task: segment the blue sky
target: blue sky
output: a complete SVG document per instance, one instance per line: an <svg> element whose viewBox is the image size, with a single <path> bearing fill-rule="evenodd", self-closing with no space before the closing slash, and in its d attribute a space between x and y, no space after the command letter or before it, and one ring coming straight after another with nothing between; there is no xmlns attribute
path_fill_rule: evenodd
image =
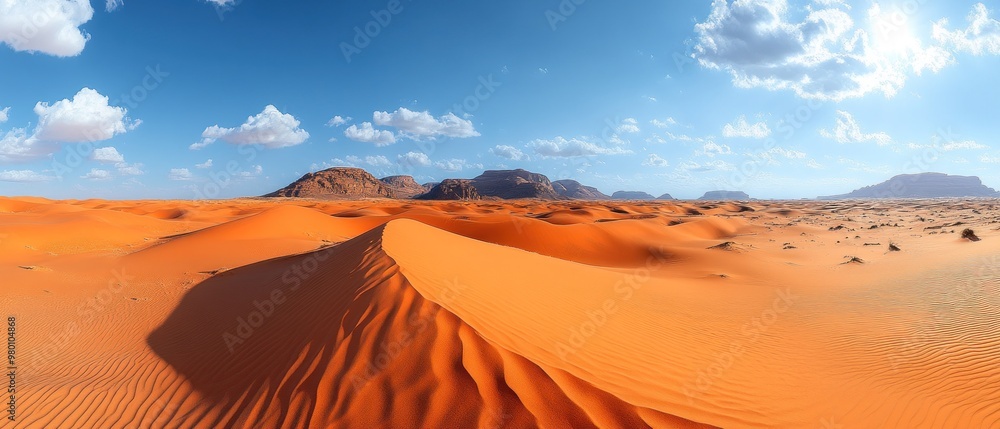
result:
<svg viewBox="0 0 1000 429"><path fill-rule="evenodd" d="M474 177L486 169L525 168L556 179L572 178L605 191L636 190L690 199L715 189L743 190L758 198L797 198L842 193L901 174L931 171L980 176L987 185L1000 189L1000 152L995 125L1000 89L995 81L1000 62L1000 2L782 0L593 2L584 0L516 0L501 2L179 0L165 4L139 1L15 0L0 4L0 194L62 198L218 198L265 194L309 172L335 166L359 166L378 176L410 174L422 182Z"/></svg>

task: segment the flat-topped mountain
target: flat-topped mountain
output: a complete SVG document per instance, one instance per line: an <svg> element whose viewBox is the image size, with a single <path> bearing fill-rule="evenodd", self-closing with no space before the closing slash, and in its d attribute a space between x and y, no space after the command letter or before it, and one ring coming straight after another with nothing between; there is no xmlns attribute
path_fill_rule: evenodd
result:
<svg viewBox="0 0 1000 429"><path fill-rule="evenodd" d="M939 173L922 173L918 174L910 174L898 175L884 182L859 189L847 194L819 197L821 199L880 199L903 198L937 198L960 197L1000 197L1000 193L993 189L984 185L979 177L971 176L958 176Z"/></svg>
<svg viewBox="0 0 1000 429"><path fill-rule="evenodd" d="M546 199L560 199L560 195L555 190L551 182L545 175L534 173L521 169L514 170L489 170L471 180L472 185L480 195L505 199L535 198Z"/></svg>
<svg viewBox="0 0 1000 429"><path fill-rule="evenodd" d="M744 192L740 191L710 191L705 193L699 200L721 201L744 200L750 200L750 196Z"/></svg>
<svg viewBox="0 0 1000 429"><path fill-rule="evenodd" d="M617 191L612 195L611 199L622 200L654 200L655 197L645 192L635 191Z"/></svg>
<svg viewBox="0 0 1000 429"><path fill-rule="evenodd" d="M430 188L417 183L412 176L400 175L396 176L391 176L380 179L380 181L388 185L396 190L398 198L412 198L426 193Z"/></svg>
<svg viewBox="0 0 1000 429"><path fill-rule="evenodd" d="M597 189L593 187L583 185L577 181L565 179L552 182L552 186L557 194L565 198L587 200L603 200L610 199L609 195L604 194Z"/></svg>
<svg viewBox="0 0 1000 429"><path fill-rule="evenodd" d="M337 199L354 198L397 198L400 194L393 186L381 181L361 168L338 167L306 174L291 184L274 192L264 195L268 197L327 198Z"/></svg>

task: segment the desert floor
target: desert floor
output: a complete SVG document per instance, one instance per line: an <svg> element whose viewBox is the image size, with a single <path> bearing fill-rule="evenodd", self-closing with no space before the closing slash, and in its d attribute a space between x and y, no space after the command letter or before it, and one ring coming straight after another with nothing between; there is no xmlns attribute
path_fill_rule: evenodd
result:
<svg viewBox="0 0 1000 429"><path fill-rule="evenodd" d="M346 427L429 428L583 427L998 428L1000 417L1000 201L812 202L463 202L248 200L213 201L53 201L35 198L0 198L0 317L16 316L16 421L3 420L2 428L81 428ZM982 241L961 239L964 228L973 228Z"/></svg>

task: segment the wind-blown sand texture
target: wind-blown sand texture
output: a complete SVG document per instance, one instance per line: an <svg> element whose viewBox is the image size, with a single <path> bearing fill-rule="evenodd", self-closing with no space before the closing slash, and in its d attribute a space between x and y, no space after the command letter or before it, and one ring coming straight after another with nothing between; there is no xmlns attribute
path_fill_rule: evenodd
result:
<svg viewBox="0 0 1000 429"><path fill-rule="evenodd" d="M18 320L18 420L2 426L18 428L497 428L778 427L801 428L994 428L1000 426L1000 206L996 200L966 200L712 203L708 202L457 202L261 200L204 201L51 201L32 197L0 200L0 309ZM981 242L961 239L964 228L974 228Z"/></svg>

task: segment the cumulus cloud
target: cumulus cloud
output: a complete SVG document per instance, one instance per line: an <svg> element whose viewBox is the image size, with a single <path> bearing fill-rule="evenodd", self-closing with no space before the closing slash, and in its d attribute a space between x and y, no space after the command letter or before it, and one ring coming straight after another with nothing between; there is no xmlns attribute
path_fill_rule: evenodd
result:
<svg viewBox="0 0 1000 429"><path fill-rule="evenodd" d="M9 182L38 182L49 181L53 179L53 177L44 175L31 170L9 170L5 171L0 171L0 181Z"/></svg>
<svg viewBox="0 0 1000 429"><path fill-rule="evenodd" d="M519 149L508 145L498 145L488 150L490 153L498 157L515 161L524 161L531 160L529 156Z"/></svg>
<svg viewBox="0 0 1000 429"><path fill-rule="evenodd" d="M629 133L631 134L638 133L641 131L638 125L638 121L633 118L626 118L620 123L616 129L617 133Z"/></svg>
<svg viewBox="0 0 1000 429"><path fill-rule="evenodd" d="M832 131L824 129L819 130L820 135L826 138L831 139L841 144L856 143L875 143L880 146L885 146L892 143L892 138L887 134L883 132L866 133L862 131L860 126L851 114L845 111L837 111L836 127Z"/></svg>
<svg viewBox="0 0 1000 429"><path fill-rule="evenodd" d="M664 120L654 119L649 123L658 128L667 128L676 124L677 123L675 119L671 117L669 117Z"/></svg>
<svg viewBox="0 0 1000 429"><path fill-rule="evenodd" d="M710 157L714 157L718 155L728 155L732 154L732 150L728 145L722 144L718 144L712 141L707 141L709 142L704 143L701 149L695 152L697 155L701 155Z"/></svg>
<svg viewBox="0 0 1000 429"><path fill-rule="evenodd" d="M143 175L144 171L142 170L143 164L139 163L135 163L131 164L123 162L115 164L115 166L119 174L125 176L136 176Z"/></svg>
<svg viewBox="0 0 1000 429"><path fill-rule="evenodd" d="M94 168L80 178L91 180L108 180L112 178L112 175L110 171Z"/></svg>
<svg viewBox="0 0 1000 429"><path fill-rule="evenodd" d="M423 167L430 166L432 163L428 156L423 153L411 151L405 154L398 155L397 161L400 165L412 167Z"/></svg>
<svg viewBox="0 0 1000 429"><path fill-rule="evenodd" d="M3 123L9 120L9 113L10 107L5 107L7 108L0 109L0 123Z"/></svg>
<svg viewBox="0 0 1000 429"><path fill-rule="evenodd" d="M175 168L169 170L168 177L169 179L175 181L188 181L193 180L193 175L188 168Z"/></svg>
<svg viewBox="0 0 1000 429"><path fill-rule="evenodd" d="M274 149L294 146L305 142L311 135L305 130L300 128L300 121L291 115L282 113L274 105L267 105L262 112L254 116L250 116L244 124L234 128L224 128L216 125L206 128L202 135L202 140L188 147L193 150L200 149L218 140L237 145L261 145L270 149Z"/></svg>
<svg viewBox="0 0 1000 429"><path fill-rule="evenodd" d="M6 44L16 51L33 53L37 52L59 57L72 57L80 54L91 36L83 31L79 27L92 19L94 11L89 0L0 0L0 43Z"/></svg>
<svg viewBox="0 0 1000 429"><path fill-rule="evenodd" d="M959 52L966 52L976 55L990 54L995 55L1000 55L1000 21L990 16L990 12L982 2L975 5L967 18L969 25L965 29L949 31L947 27L948 21L944 19L934 24L932 31L935 40L954 51Z"/></svg>
<svg viewBox="0 0 1000 429"><path fill-rule="evenodd" d="M771 135L771 130L765 122L759 122L752 124L748 122L745 116L739 116L735 122L724 125L722 133L726 137L732 137L762 139Z"/></svg>
<svg viewBox="0 0 1000 429"><path fill-rule="evenodd" d="M642 164L643 166L662 167L669 167L669 162L665 159L655 154L649 154L646 159Z"/></svg>
<svg viewBox="0 0 1000 429"><path fill-rule="evenodd" d="M0 162L24 162L46 157L58 151L61 143L95 142L107 140L136 128L142 121L131 121L127 116L127 109L108 105L108 98L89 88L83 88L71 100L65 99L54 103L38 102L33 110L38 116L38 124L30 135L25 128L15 128L8 131L0 137Z"/></svg>
<svg viewBox="0 0 1000 429"><path fill-rule="evenodd" d="M104 163L121 163L125 161L123 155L120 154L115 147L105 147L94 149L89 159Z"/></svg>
<svg viewBox="0 0 1000 429"><path fill-rule="evenodd" d="M363 122L360 127L357 125L352 125L345 130L344 135L348 138L357 142L372 143L378 146L387 146L396 143L396 137L391 131L375 129L371 122Z"/></svg>
<svg viewBox="0 0 1000 429"><path fill-rule="evenodd" d="M344 117L337 115L328 121L327 126L338 127L345 124L349 122L354 119L351 117Z"/></svg>
<svg viewBox="0 0 1000 429"><path fill-rule="evenodd" d="M823 1L806 8L804 15L790 9L786 0L714 0L709 18L695 25L697 40L693 56L703 67L730 72L735 86L743 88L765 88L771 90L792 90L801 98L837 100L860 97L877 91L891 98L903 87L910 73L919 74L925 70L938 71L951 62L948 53L939 46L925 46L921 40L911 34L906 26L894 21L894 11L885 11L876 3L868 9L861 24L856 23L847 5L841 2Z"/></svg>
<svg viewBox="0 0 1000 429"><path fill-rule="evenodd" d="M456 172L461 171L468 167L467 161L462 159L451 159L449 160L443 160L435 162L434 165L438 169L449 172Z"/></svg>
<svg viewBox="0 0 1000 429"><path fill-rule="evenodd" d="M70 143L103 141L132 130L139 125L140 121L132 121L127 118L127 109L109 105L109 98L90 88L82 88L71 100L67 99L61 100L50 105L45 102L38 102L33 110L40 118L34 134L35 139L42 141Z"/></svg>
<svg viewBox="0 0 1000 429"><path fill-rule="evenodd" d="M196 164L195 167L199 169L204 169L211 168L213 165L213 159L209 159L204 162L199 164Z"/></svg>
<svg viewBox="0 0 1000 429"><path fill-rule="evenodd" d="M392 113L381 111L374 112L373 120L376 125L396 128L401 136L416 139L432 139L440 137L466 138L480 136L471 121L460 118L452 113L436 118L426 111L418 112L401 107Z"/></svg>
<svg viewBox="0 0 1000 429"><path fill-rule="evenodd" d="M603 147L594 143L579 138L568 139L559 136L548 140L541 139L535 140L529 143L528 147L532 148L536 154L545 158L555 158L576 157L600 155L610 155L627 154L632 152L626 149L619 147Z"/></svg>

